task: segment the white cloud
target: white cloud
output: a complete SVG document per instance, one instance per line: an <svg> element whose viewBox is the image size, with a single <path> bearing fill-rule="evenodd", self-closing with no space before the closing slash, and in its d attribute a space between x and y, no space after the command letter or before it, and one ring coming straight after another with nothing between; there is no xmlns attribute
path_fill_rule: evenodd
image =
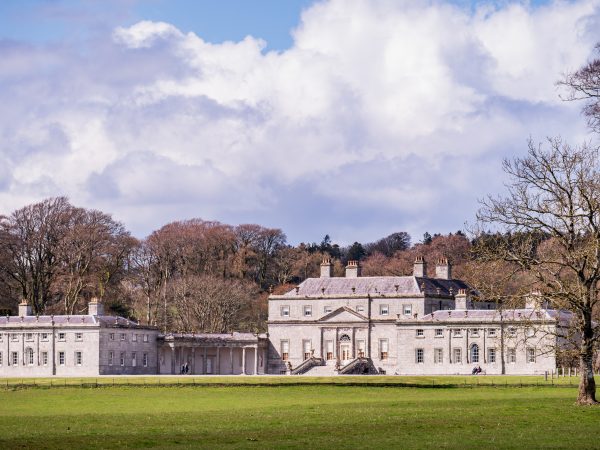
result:
<svg viewBox="0 0 600 450"><path fill-rule="evenodd" d="M291 48L282 52L265 52L265 42L250 35L240 42L209 43L168 23L143 21L129 27L118 27L103 41L89 41L83 57L77 44L43 48L0 46L0 57L6 55L9 67L0 70L0 159L10 171L0 170L0 202L5 212L48 195L68 194L75 203L113 212L140 236L170 220L193 216L237 222L254 221L283 227L292 240L318 240L325 232L340 240L370 239L364 234L406 229L419 237L423 231L454 231L473 215L477 197L501 187L499 158L524 151L526 138L557 134L576 141L586 135L577 105L560 103L554 83L564 71L578 67L586 60L599 36L600 1L558 2L535 8L518 3L500 7L480 6L474 13L443 2L382 2L335 0L318 3L304 12Z"/></svg>

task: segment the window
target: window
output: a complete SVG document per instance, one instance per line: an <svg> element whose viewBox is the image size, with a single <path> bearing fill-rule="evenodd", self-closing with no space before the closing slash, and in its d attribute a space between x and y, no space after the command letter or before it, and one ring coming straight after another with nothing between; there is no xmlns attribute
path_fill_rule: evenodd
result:
<svg viewBox="0 0 600 450"><path fill-rule="evenodd" d="M434 351L434 363L437 364L442 364L443 362L443 349L441 348L435 348Z"/></svg>
<svg viewBox="0 0 600 450"><path fill-rule="evenodd" d="M60 351L58 355L59 365L63 366L66 364L66 360L65 353L64 351Z"/></svg>
<svg viewBox="0 0 600 450"><path fill-rule="evenodd" d="M509 327L508 332L509 336L513 337L516 336L516 328L512 327Z"/></svg>
<svg viewBox="0 0 600 450"><path fill-rule="evenodd" d="M324 313L331 313L333 309L332 308L331 306L324 306Z"/></svg>
<svg viewBox="0 0 600 450"><path fill-rule="evenodd" d="M410 304L404 304L403 307L403 315L407 315L408 316L412 315L412 305Z"/></svg>
<svg viewBox="0 0 600 450"><path fill-rule="evenodd" d="M479 329L471 329L470 332L471 336L476 337L480 336L479 335Z"/></svg>
<svg viewBox="0 0 600 450"><path fill-rule="evenodd" d="M381 304L379 307L379 309L380 315L385 316L389 315L389 306L386 304Z"/></svg>
<svg viewBox="0 0 600 450"><path fill-rule="evenodd" d="M526 351L527 359L527 363L535 363L536 357L535 349L533 348L527 348Z"/></svg>
<svg viewBox="0 0 600 450"><path fill-rule="evenodd" d="M281 359L286 362L289 358L289 340L283 340L280 342L281 354Z"/></svg>
<svg viewBox="0 0 600 450"><path fill-rule="evenodd" d="M305 305L303 308L303 312L305 317L309 317L312 316L312 306L310 305Z"/></svg>
<svg viewBox="0 0 600 450"><path fill-rule="evenodd" d="M32 348L27 348L26 351L26 360L27 364L31 366L34 365L34 352Z"/></svg>
<svg viewBox="0 0 600 450"><path fill-rule="evenodd" d="M310 340L303 340L303 355L305 360L308 359L312 356L312 345Z"/></svg>
<svg viewBox="0 0 600 450"><path fill-rule="evenodd" d="M416 337L420 337L420 338L424 337L424 329L416 329Z"/></svg>
<svg viewBox="0 0 600 450"><path fill-rule="evenodd" d="M120 364L121 366L125 366L125 352L121 352L120 355Z"/></svg>
<svg viewBox="0 0 600 450"><path fill-rule="evenodd" d="M443 337L444 333L443 334L443 329L435 329L435 337Z"/></svg>
<svg viewBox="0 0 600 450"><path fill-rule="evenodd" d="M78 341L82 341L83 339L83 333L79 332L75 333L75 340Z"/></svg>
<svg viewBox="0 0 600 450"><path fill-rule="evenodd" d="M58 340L61 341L65 341L66 339L66 333L64 332L59 332L58 335Z"/></svg>
<svg viewBox="0 0 600 450"><path fill-rule="evenodd" d="M389 347L388 343L388 339L380 339L379 341L380 359L383 360L387 360L388 358Z"/></svg>
<svg viewBox="0 0 600 450"><path fill-rule="evenodd" d="M143 353L143 366L146 367L148 366L148 353Z"/></svg>
<svg viewBox="0 0 600 450"><path fill-rule="evenodd" d="M137 356L136 352L132 352L132 366L135 367L137 366Z"/></svg>
<svg viewBox="0 0 600 450"><path fill-rule="evenodd" d="M471 363L478 363L479 361L479 347L477 344L473 344L471 347L470 352L470 357Z"/></svg>
<svg viewBox="0 0 600 450"><path fill-rule="evenodd" d="M81 366L82 364L82 352L80 351L76 351L75 354L75 362L77 366Z"/></svg>
<svg viewBox="0 0 600 450"><path fill-rule="evenodd" d="M516 348L508 348L507 351L507 358L509 363L516 363Z"/></svg>
<svg viewBox="0 0 600 450"><path fill-rule="evenodd" d="M2 352L0 352L0 366L4 365L3 364L3 359Z"/></svg>
<svg viewBox="0 0 600 450"><path fill-rule="evenodd" d="M488 348L488 363L495 363L496 361L496 349L494 348Z"/></svg>
<svg viewBox="0 0 600 450"><path fill-rule="evenodd" d="M48 333L41 333L41 340L44 341L48 341Z"/></svg>
<svg viewBox="0 0 600 450"><path fill-rule="evenodd" d="M125 341L126 339L126 335L125 333L121 333L120 335L120 339L121 341Z"/></svg>
<svg viewBox="0 0 600 450"><path fill-rule="evenodd" d="M289 317L290 313L290 309L289 305L285 305L280 307L280 316L283 317Z"/></svg>
<svg viewBox="0 0 600 450"><path fill-rule="evenodd" d="M334 350L333 340L327 340L326 343L326 359L329 360L333 360L334 358L334 354L333 350Z"/></svg>
<svg viewBox="0 0 600 450"><path fill-rule="evenodd" d="M424 363L424 349L420 348L417 348L415 351L415 361L417 364L421 364Z"/></svg>
<svg viewBox="0 0 600 450"><path fill-rule="evenodd" d="M18 352L11 352L11 364L14 365L18 365Z"/></svg>
<svg viewBox="0 0 600 450"><path fill-rule="evenodd" d="M462 364L462 349L460 348L454 348L453 351L453 363L460 364Z"/></svg>
<svg viewBox="0 0 600 450"><path fill-rule="evenodd" d="M16 342L18 342L19 338L18 340L18 335L16 334L12 334L11 337L11 341Z"/></svg>
<svg viewBox="0 0 600 450"><path fill-rule="evenodd" d="M138 336L137 334L133 334L132 337L132 342L137 342L137 336Z"/></svg>
<svg viewBox="0 0 600 450"><path fill-rule="evenodd" d="M45 351L41 353L41 361L43 366L47 366L48 364L48 352Z"/></svg>
<svg viewBox="0 0 600 450"><path fill-rule="evenodd" d="M3 340L3 335L4 334L0 333L0 342L4 341Z"/></svg>
<svg viewBox="0 0 600 450"><path fill-rule="evenodd" d="M362 305L358 305L356 310L358 311L356 312L363 313L364 313L364 306Z"/></svg>
<svg viewBox="0 0 600 450"><path fill-rule="evenodd" d="M108 360L108 365L111 366L113 365L114 356L114 352L110 350Z"/></svg>
<svg viewBox="0 0 600 450"><path fill-rule="evenodd" d="M496 330L495 328L492 328L488 329L488 335L491 337L495 337L496 335Z"/></svg>
<svg viewBox="0 0 600 450"><path fill-rule="evenodd" d="M460 337L462 336L461 331L461 329L453 329L452 332L453 337Z"/></svg>
<svg viewBox="0 0 600 450"><path fill-rule="evenodd" d="M26 333L25 336L26 341L33 341L33 333Z"/></svg>
<svg viewBox="0 0 600 450"><path fill-rule="evenodd" d="M149 341L148 335L146 333L144 336L144 340L142 341L147 342Z"/></svg>
<svg viewBox="0 0 600 450"><path fill-rule="evenodd" d="M114 333L110 333L109 335L109 339L112 341L116 340L115 339L115 335Z"/></svg>

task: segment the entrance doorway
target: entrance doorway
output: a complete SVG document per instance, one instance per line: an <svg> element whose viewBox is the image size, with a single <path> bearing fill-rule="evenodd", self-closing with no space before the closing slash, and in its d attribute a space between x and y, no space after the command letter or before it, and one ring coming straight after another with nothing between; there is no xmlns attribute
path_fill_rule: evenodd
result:
<svg viewBox="0 0 600 450"><path fill-rule="evenodd" d="M340 346L341 358L343 361L347 361L351 359L351 355L350 344L341 344Z"/></svg>

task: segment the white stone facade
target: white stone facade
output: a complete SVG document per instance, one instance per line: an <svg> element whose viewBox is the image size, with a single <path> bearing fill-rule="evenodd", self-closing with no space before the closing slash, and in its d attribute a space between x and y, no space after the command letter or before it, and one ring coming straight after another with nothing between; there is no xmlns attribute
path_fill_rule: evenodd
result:
<svg viewBox="0 0 600 450"><path fill-rule="evenodd" d="M90 306L90 315L54 316L32 316L30 308L22 303L19 308L19 316L0 317L0 376L9 377L52 376L82 376L136 374L157 374L157 344L158 330L152 327L145 327L121 317L105 316L100 305L94 302Z"/></svg>

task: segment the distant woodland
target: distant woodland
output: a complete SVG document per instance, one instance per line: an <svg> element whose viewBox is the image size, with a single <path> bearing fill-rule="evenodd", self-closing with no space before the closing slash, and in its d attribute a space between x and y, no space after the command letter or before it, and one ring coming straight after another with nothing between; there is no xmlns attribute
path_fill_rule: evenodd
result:
<svg viewBox="0 0 600 450"><path fill-rule="evenodd" d="M414 258L421 254L429 263L431 272L437 258L448 257L453 264L453 276L473 282L482 281L489 284L489 273L473 271L474 245L461 230L447 235L425 233L416 243L406 232L400 231L374 241L343 246L336 244L326 234L320 242L289 245L284 231L255 224L232 225L198 219L168 223L142 240L135 239L126 228L107 213L73 206L64 196L25 206L0 219L0 301L5 313L14 312L21 299L27 299L36 314L78 314L86 311L88 301L94 297L102 299L108 311L165 329L202 332L227 332L233 330L261 331L265 329L267 298L270 292L284 292L309 277L319 276L319 264L325 256L333 259L335 276L343 276L347 260L360 260L364 275L411 275Z"/></svg>

